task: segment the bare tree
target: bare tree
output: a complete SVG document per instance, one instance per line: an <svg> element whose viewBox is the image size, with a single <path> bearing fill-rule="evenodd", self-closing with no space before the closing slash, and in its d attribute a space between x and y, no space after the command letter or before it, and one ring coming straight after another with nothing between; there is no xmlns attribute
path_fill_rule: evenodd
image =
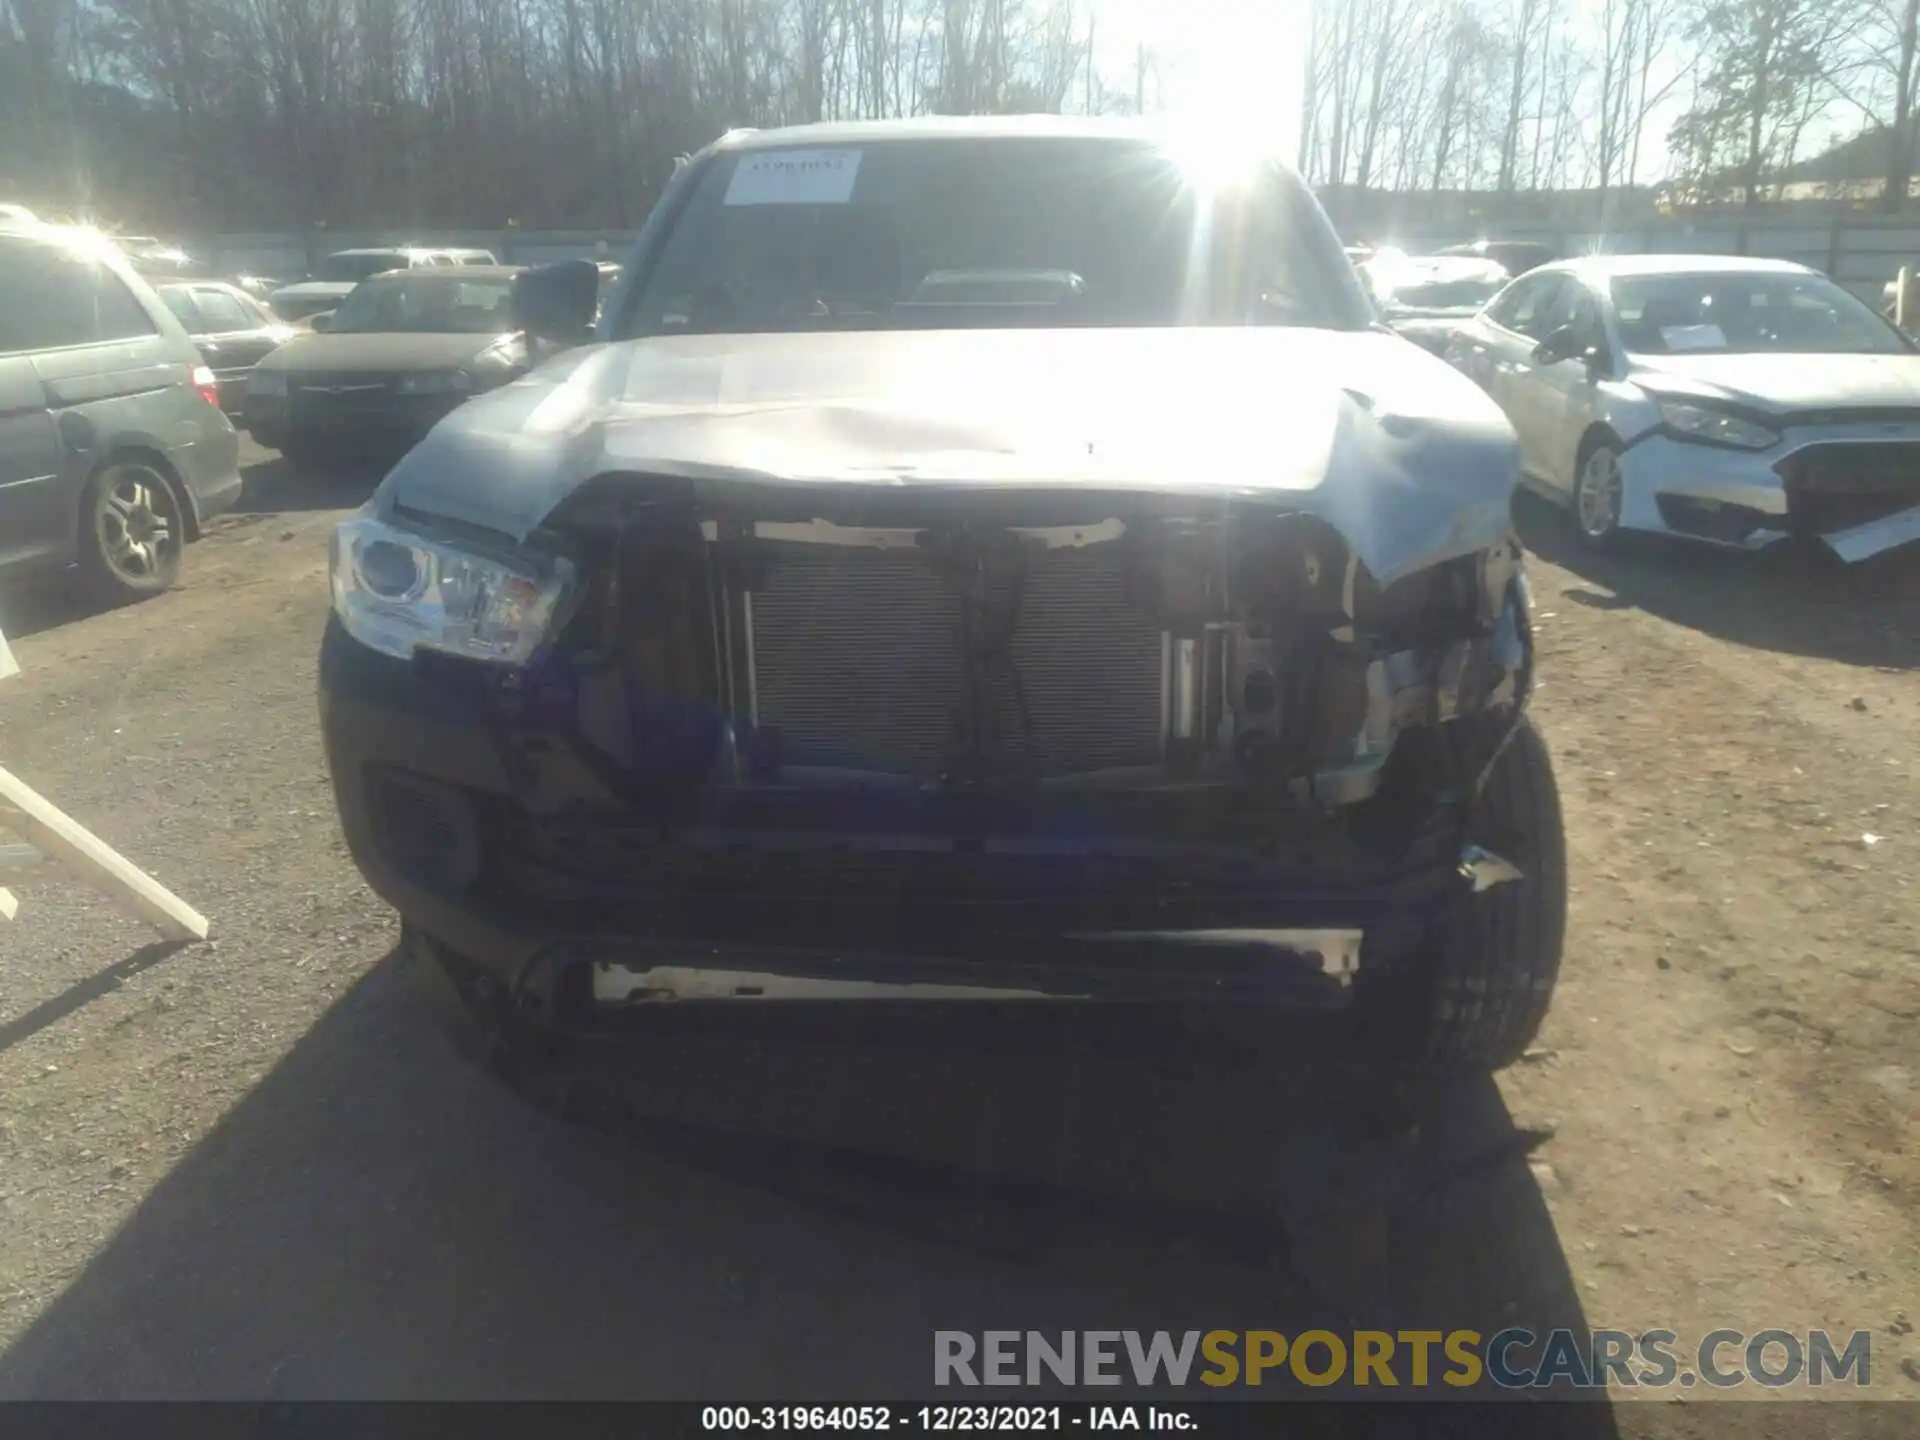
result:
<svg viewBox="0 0 1920 1440"><path fill-rule="evenodd" d="M1750 210L1759 203L1768 174L1791 163L1810 108L1833 94L1826 56L1860 31L1863 16L1854 0L1710 0L1698 16L1705 65L1698 103L1676 125L1672 143L1706 184L1713 183L1713 168L1731 158L1738 174L1743 207Z"/></svg>
<svg viewBox="0 0 1920 1440"><path fill-rule="evenodd" d="M1529 62L1532 57L1535 39L1550 14L1544 0L1515 0L1513 29L1509 38L1508 70L1510 77L1506 118L1502 133L1500 164L1497 188L1503 192L1513 191Z"/></svg>

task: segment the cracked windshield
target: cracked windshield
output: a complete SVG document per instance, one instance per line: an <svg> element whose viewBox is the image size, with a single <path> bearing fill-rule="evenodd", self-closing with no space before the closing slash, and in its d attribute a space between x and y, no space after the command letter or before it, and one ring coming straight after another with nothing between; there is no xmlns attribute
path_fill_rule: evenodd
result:
<svg viewBox="0 0 1920 1440"><path fill-rule="evenodd" d="M285 1402L261 1426L355 1425L321 1401L580 1401L645 1435L791 1430L1279 1433L1347 1399L1393 1400L1416 1434L1523 1399L1538 1434L1732 1437L1771 1399L1784 1434L1920 1434L1920 903L1920 0L0 0L0 1401L81 1401L89 1433L149 1433L165 1400Z"/></svg>

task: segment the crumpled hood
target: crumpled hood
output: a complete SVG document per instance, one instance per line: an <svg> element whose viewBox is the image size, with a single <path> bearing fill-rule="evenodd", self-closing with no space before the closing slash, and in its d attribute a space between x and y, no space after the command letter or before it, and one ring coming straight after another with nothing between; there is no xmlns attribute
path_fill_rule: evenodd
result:
<svg viewBox="0 0 1920 1440"><path fill-rule="evenodd" d="M850 485L980 492L1023 487L1235 499L1318 513L1339 529L1379 581L1494 543L1509 533L1518 456L1509 424L1481 390L1446 364L1386 333L1272 328L1162 328L684 336L579 348L450 414L384 480L374 503L490 528L520 541L585 481L615 472L803 486Z"/></svg>
<svg viewBox="0 0 1920 1440"><path fill-rule="evenodd" d="M1920 355L1812 354L1768 354L1754 354L1636 357L1632 378L1659 395L1697 397L1775 413L1799 409L1838 410L1920 406Z"/></svg>
<svg viewBox="0 0 1920 1440"><path fill-rule="evenodd" d="M301 334L275 350L260 366L261 371L294 373L338 372L365 369L390 373L451 368L469 363L503 338L498 335L370 332L366 333L310 332Z"/></svg>

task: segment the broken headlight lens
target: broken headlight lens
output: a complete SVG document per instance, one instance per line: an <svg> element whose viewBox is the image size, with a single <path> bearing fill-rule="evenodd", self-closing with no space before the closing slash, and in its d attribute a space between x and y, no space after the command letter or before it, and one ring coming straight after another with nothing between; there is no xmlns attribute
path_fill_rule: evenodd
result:
<svg viewBox="0 0 1920 1440"><path fill-rule="evenodd" d="M342 523L333 535L330 566L334 608L349 633L368 647L405 660L421 647L509 665L525 664L546 637L561 606L571 591L576 569L561 556L518 555L508 558L480 553L399 529L364 514Z"/></svg>
<svg viewBox="0 0 1920 1440"><path fill-rule="evenodd" d="M1685 437L1743 449L1762 450L1774 445L1780 438L1776 432L1727 412L1710 407L1685 402L1668 400L1660 402L1659 408L1663 424Z"/></svg>

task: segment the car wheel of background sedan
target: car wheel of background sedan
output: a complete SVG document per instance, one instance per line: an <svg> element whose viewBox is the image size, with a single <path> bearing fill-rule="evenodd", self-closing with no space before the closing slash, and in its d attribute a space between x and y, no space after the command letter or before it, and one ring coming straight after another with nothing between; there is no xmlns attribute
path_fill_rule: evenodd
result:
<svg viewBox="0 0 1920 1440"><path fill-rule="evenodd" d="M1357 1014L1382 1065L1415 1076L1485 1074L1515 1062L1532 1042L1548 1010L1560 964L1567 914L1566 851L1560 804L1545 742L1528 717L1500 754L1468 821L1468 839L1514 865L1521 877L1457 896L1449 914L1433 927L1421 962L1377 975L1371 987L1363 953ZM1504 729L1507 712L1447 722L1436 734L1432 782L1451 789L1479 772Z"/></svg>
<svg viewBox="0 0 1920 1440"><path fill-rule="evenodd" d="M1624 500L1624 483L1619 446L1603 441L1593 445L1584 455L1578 469L1573 496L1573 516L1579 538L1583 544L1596 549L1607 548L1617 543Z"/></svg>
<svg viewBox="0 0 1920 1440"><path fill-rule="evenodd" d="M134 460L107 464L89 483L82 509L80 567L83 583L97 601L112 604L143 598L167 589L178 576L185 536L185 523L178 500L168 480L152 467Z"/></svg>

